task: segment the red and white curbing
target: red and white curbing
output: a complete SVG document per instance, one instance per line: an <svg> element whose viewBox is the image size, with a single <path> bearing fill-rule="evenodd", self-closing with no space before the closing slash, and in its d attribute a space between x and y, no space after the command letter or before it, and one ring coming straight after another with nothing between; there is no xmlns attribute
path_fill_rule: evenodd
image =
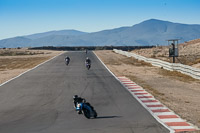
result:
<svg viewBox="0 0 200 133"><path fill-rule="evenodd" d="M146 91L140 86L135 83L129 79L125 77L117 77L119 80L132 95L152 114L153 114L155 118L162 122L163 124L171 129L175 132L192 131L198 130L198 128L189 123L182 119L172 111L165 106L157 100L151 94Z"/></svg>

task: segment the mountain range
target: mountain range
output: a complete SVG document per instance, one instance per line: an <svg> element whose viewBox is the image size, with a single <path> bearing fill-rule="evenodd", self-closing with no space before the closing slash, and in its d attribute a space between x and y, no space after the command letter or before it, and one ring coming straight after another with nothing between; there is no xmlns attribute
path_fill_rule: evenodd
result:
<svg viewBox="0 0 200 133"><path fill-rule="evenodd" d="M28 47L51 46L112 46L138 46L161 45L167 45L166 40L171 39L180 39L180 42L183 42L195 39L200 38L200 25L196 24L190 25L192 24L186 24L176 23L154 19L150 19L129 27L123 27L107 30L96 32L88 33L75 30L68 30L52 31L23 36L11 38L0 40L0 47Z"/></svg>

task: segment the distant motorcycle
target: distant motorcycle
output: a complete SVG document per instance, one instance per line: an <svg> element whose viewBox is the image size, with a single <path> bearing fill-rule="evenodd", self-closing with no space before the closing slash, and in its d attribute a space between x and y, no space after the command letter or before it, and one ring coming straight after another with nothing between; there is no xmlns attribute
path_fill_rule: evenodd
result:
<svg viewBox="0 0 200 133"><path fill-rule="evenodd" d="M70 60L69 58L68 58L65 59L65 63L68 67Z"/></svg>
<svg viewBox="0 0 200 133"><path fill-rule="evenodd" d="M87 102L81 102L83 103L78 103L76 109L76 110L78 113L79 114L84 114L85 117L89 119L92 117L95 118L97 118L97 113L91 105Z"/></svg>
<svg viewBox="0 0 200 133"><path fill-rule="evenodd" d="M91 68L91 64L87 63L86 64L86 68L89 70Z"/></svg>

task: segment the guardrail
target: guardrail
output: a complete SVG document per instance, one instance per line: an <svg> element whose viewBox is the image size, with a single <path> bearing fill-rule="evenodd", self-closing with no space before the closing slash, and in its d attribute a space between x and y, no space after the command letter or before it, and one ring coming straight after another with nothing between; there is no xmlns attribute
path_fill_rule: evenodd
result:
<svg viewBox="0 0 200 133"><path fill-rule="evenodd" d="M164 69L172 71L177 71L190 76L196 79L200 79L200 69L178 63L171 63L163 61L156 59L148 58L132 53L120 50L114 49L113 51L119 54L125 55L125 56L129 57L133 57L139 60L140 60L150 63L154 66L161 67Z"/></svg>

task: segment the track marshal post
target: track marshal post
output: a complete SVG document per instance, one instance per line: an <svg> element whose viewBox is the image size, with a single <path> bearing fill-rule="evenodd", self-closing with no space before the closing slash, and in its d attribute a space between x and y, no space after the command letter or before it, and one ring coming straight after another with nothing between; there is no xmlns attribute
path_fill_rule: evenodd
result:
<svg viewBox="0 0 200 133"><path fill-rule="evenodd" d="M178 57L178 43L179 39L171 39L166 41L168 41L168 43L169 47L170 45L169 52L169 57L173 57L173 63L175 63L175 57Z"/></svg>

